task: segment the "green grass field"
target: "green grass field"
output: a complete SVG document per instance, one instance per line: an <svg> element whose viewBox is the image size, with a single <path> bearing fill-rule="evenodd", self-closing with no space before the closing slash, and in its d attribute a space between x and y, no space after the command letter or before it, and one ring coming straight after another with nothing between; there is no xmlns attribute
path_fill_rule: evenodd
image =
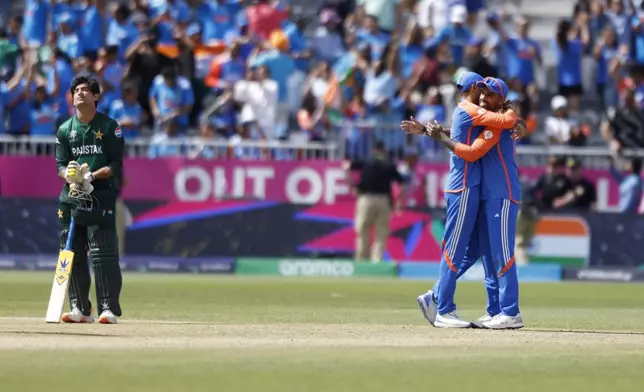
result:
<svg viewBox="0 0 644 392"><path fill-rule="evenodd" d="M517 331L461 330L435 330L424 321L414 299L428 288L431 282L392 280L273 278L269 279L188 275L125 274L122 301L125 314L118 325L48 325L43 322L52 278L51 273L1 272L0 277L0 391L187 391L374 391L483 390L505 388L521 391L630 391L641 390L644 380L644 285L614 284L521 284L522 313L527 328ZM482 283L460 283L456 297L461 315L474 320L483 313L485 300Z"/></svg>

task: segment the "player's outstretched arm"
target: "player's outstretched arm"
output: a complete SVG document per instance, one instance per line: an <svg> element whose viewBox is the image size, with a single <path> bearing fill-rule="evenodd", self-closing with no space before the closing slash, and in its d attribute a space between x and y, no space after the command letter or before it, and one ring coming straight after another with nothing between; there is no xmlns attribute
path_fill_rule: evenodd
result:
<svg viewBox="0 0 644 392"><path fill-rule="evenodd" d="M461 158L469 162L475 162L481 158L495 145L499 142L502 130L497 130L487 129L478 136L471 146L463 143L460 143L450 138L448 134L445 134L439 124L428 124L428 134L437 140L456 155Z"/></svg>
<svg viewBox="0 0 644 392"><path fill-rule="evenodd" d="M498 129L507 129L511 130L517 123L518 119L514 110L511 109L504 113L497 113L488 111L482 108L479 108L476 113L469 113L472 117L472 122L474 126L483 126Z"/></svg>
<svg viewBox="0 0 644 392"><path fill-rule="evenodd" d="M469 162L474 162L480 159L489 152L489 150L499 142L502 130L486 129L475 140L471 146L461 143L456 144L453 151L455 155Z"/></svg>

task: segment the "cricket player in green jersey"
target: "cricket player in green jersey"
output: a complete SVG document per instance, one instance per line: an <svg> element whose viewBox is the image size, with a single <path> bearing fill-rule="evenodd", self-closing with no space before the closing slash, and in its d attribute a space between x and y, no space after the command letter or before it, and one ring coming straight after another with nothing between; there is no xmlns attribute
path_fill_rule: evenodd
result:
<svg viewBox="0 0 644 392"><path fill-rule="evenodd" d="M92 77L78 76L72 81L71 90L76 114L61 125L56 134L56 161L59 177L66 182L59 198L58 218L61 224L60 245L63 250L68 235L71 217L75 219L75 234L73 240L74 259L69 288L70 312L63 314L62 321L68 323L93 323L92 306L89 299L91 282L88 260L88 251L92 258L99 322L105 324L114 324L122 313L119 301L122 284L116 226L116 215L115 206L122 175L124 141L121 129L115 120L97 111L100 88L98 81Z"/></svg>

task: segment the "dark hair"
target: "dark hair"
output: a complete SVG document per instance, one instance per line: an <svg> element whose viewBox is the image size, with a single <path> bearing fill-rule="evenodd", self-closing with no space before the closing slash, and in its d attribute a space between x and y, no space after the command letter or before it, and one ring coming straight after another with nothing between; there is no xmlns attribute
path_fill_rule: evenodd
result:
<svg viewBox="0 0 644 392"><path fill-rule="evenodd" d="M314 94L310 91L308 91L304 96L302 99L301 105L301 109L305 109L308 113L312 115L315 111L317 107L317 99Z"/></svg>
<svg viewBox="0 0 644 392"><path fill-rule="evenodd" d="M385 144L383 141L379 140L374 143L374 150L379 151L385 151L386 149Z"/></svg>
<svg viewBox="0 0 644 392"><path fill-rule="evenodd" d="M161 76L162 75L164 79L168 79L173 80L177 78L177 71L175 67L173 66L168 66L164 68L163 68L161 72Z"/></svg>
<svg viewBox="0 0 644 392"><path fill-rule="evenodd" d="M118 53L118 48L120 48L116 45L110 45L105 47L105 51L106 55L110 56L116 56Z"/></svg>
<svg viewBox="0 0 644 392"><path fill-rule="evenodd" d="M62 59L65 61L69 64L71 64L71 60L69 56L59 48L57 47L56 47L53 52L55 58L58 59Z"/></svg>
<svg viewBox="0 0 644 392"><path fill-rule="evenodd" d="M100 95L101 91L100 90L100 86L98 82L94 77L82 75L83 76L78 76L73 79L70 89L70 92L73 97L74 92L79 85L83 84L87 84L90 91L91 92L96 95ZM96 101L95 104L96 108L98 105L98 101Z"/></svg>
<svg viewBox="0 0 644 392"><path fill-rule="evenodd" d="M40 110L44 102L35 99L32 101L32 105L35 110ZM37 92L40 90L44 91L45 93L45 101L47 101L49 97L45 86L37 86L35 91Z"/></svg>
<svg viewBox="0 0 644 392"><path fill-rule="evenodd" d="M570 21L566 19L561 19L557 26L556 41L560 49L564 51L568 51L568 35L572 25Z"/></svg>
<svg viewBox="0 0 644 392"><path fill-rule="evenodd" d="M121 83L121 89L124 90L134 90L138 89L138 86L135 80L129 79L125 78L127 79L123 79Z"/></svg>
<svg viewBox="0 0 644 392"><path fill-rule="evenodd" d="M631 161L632 168L632 172L639 175L641 173L642 167L642 159L640 158L633 158Z"/></svg>
<svg viewBox="0 0 644 392"><path fill-rule="evenodd" d="M122 19L126 19L130 16L131 12L130 8L125 4L120 4L117 8L114 13L115 17L121 17Z"/></svg>

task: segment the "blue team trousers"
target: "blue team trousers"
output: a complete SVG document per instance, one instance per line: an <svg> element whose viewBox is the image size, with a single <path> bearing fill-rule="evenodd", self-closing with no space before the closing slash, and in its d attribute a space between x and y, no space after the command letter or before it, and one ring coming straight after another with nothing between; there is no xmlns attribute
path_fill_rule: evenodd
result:
<svg viewBox="0 0 644 392"><path fill-rule="evenodd" d="M478 214L480 197L480 186L470 187L456 193L445 192L446 208L446 216L445 231L442 246L442 254L439 269L439 279L435 288L435 292L438 299L438 314L445 314L455 310L454 297L458 272L462 264L471 238L475 228Z"/></svg>
<svg viewBox="0 0 644 392"><path fill-rule="evenodd" d="M481 256L485 274L485 285L488 299L487 306L488 314L493 316L501 312L507 315L514 316L519 313L518 304L518 277L514 259L514 251L516 224L519 205L507 199L492 199L480 201L477 218L472 235L463 259L458 268L456 279L465 273ZM438 298L439 307L438 311L441 315L455 309L453 302L445 308L441 308L442 282L450 283L451 276L438 281L434 287L434 291ZM446 226L446 239L447 237L447 228L450 218L449 211ZM453 292L447 293L453 301ZM441 277L445 270L441 267Z"/></svg>

